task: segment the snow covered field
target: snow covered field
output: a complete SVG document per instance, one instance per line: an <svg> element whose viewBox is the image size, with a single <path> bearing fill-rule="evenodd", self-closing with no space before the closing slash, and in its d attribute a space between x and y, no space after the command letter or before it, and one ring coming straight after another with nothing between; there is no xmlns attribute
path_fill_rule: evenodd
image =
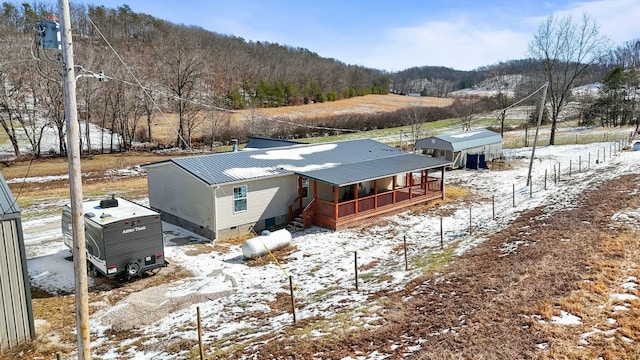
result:
<svg viewBox="0 0 640 360"><path fill-rule="evenodd" d="M222 348L274 338L293 321L291 312L272 307L280 296L289 296L289 275L296 285L297 320L308 318L324 318L328 325L311 333L312 337L322 337L333 322L340 323L339 312L347 312L353 319L351 325L363 328L379 325L384 308L369 296L377 291L398 289L422 273L422 266L435 254L441 253L440 234L442 224L444 249L460 254L480 244L486 236L507 227L521 212L542 205L550 216L555 210L571 207L577 195L594 184L629 173L640 173L640 151L623 151L620 142L538 147L532 165L532 186L526 184L532 148L505 150L508 168L504 170L459 170L446 172L446 185L471 189L472 201L448 203L439 213L447 215L421 214L410 211L383 219L374 225L358 229L333 232L314 227L293 234L291 252L280 265L272 261L263 266L250 266L244 261L240 244L224 252L217 251L204 239L165 223L165 250L168 261L193 271L192 277L136 292L116 303L106 300L89 305L97 310L91 317L92 348L95 355L108 359L118 359L124 355L137 359L172 359L180 356L163 352L171 342L187 339L197 340L196 307L201 309L204 343L218 342ZM73 291L73 263L64 258L70 255L62 240L59 215L51 218L30 220L23 223L32 286L54 293ZM106 332L110 330L141 330L122 342L112 343ZM637 221L640 208L617 216ZM384 359L385 353L365 354L357 359ZM505 253L517 250L519 243L509 243L501 248ZM356 292L354 264L356 256L359 268L358 288ZM408 270L405 270L404 239L407 245ZM161 276L173 270L170 265L155 276ZM420 350L418 338L412 350ZM134 345L143 342L144 351ZM148 199L136 199L144 205Z"/></svg>

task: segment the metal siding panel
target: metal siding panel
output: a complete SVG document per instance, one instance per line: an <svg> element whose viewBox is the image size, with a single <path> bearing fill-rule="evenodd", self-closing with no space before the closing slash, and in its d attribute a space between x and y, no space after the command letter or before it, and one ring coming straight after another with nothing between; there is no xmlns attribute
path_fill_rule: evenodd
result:
<svg viewBox="0 0 640 360"><path fill-rule="evenodd" d="M12 287L14 295L14 306L16 313L16 332L19 343L29 338L30 331L29 320L29 311L28 311L25 285L25 281L23 269L23 258L20 250L19 231L17 227L17 219L14 219L8 222L7 233L10 233L11 238L14 239L15 268L13 269L14 273L14 282Z"/></svg>
<svg viewBox="0 0 640 360"><path fill-rule="evenodd" d="M4 261L0 261L0 288L2 292L1 298L3 303L0 308L2 308L4 321L2 339L2 346L8 348L16 345L28 339L30 333L29 320L29 316L26 305L24 282L22 268L22 260L19 248L17 233L14 221L4 221L0 223L2 234L2 253L4 256Z"/></svg>
<svg viewBox="0 0 640 360"><path fill-rule="evenodd" d="M10 326L12 322L12 315L13 311L12 306L12 298L10 288L10 284L8 276L8 259L10 255L7 248L7 243L12 240L5 237L4 225L0 224L2 227L2 237L0 240L0 349L3 350L7 349L11 346L10 335L13 331Z"/></svg>

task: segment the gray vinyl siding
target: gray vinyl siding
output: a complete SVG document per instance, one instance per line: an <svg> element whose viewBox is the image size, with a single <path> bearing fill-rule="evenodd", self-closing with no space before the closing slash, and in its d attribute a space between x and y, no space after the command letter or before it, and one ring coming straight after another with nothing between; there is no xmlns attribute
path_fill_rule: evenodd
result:
<svg viewBox="0 0 640 360"><path fill-rule="evenodd" d="M215 223L215 219L213 199L213 188L172 163L147 168L148 176L149 205L153 209L160 210L163 214L168 213L174 216L185 220L191 223L214 229Z"/></svg>
<svg viewBox="0 0 640 360"><path fill-rule="evenodd" d="M217 199L219 230L227 230L235 227L250 226L258 231L264 229L264 219L283 217L288 216L288 208L297 196L298 187L297 180L297 175L291 174L290 175L280 176L236 183L221 186L217 191ZM234 213L233 198L233 187L243 185L247 185L247 210L245 211Z"/></svg>
<svg viewBox="0 0 640 360"><path fill-rule="evenodd" d="M33 334L33 322L31 310L30 289L26 280L26 261L22 247L21 225L19 219L8 219L0 222L0 230L2 238L0 240L0 349L5 350L30 339Z"/></svg>

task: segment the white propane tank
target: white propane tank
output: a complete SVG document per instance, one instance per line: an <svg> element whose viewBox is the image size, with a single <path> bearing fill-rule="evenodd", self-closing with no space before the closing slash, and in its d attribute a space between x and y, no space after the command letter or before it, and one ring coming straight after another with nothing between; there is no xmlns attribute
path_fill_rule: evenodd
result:
<svg viewBox="0 0 640 360"><path fill-rule="evenodd" d="M244 242L242 246L242 252L244 257L248 259L252 259L266 255L268 253L267 248L271 251L281 249L287 246L291 243L292 235L286 228L272 232L266 230L262 232L261 236L249 239Z"/></svg>

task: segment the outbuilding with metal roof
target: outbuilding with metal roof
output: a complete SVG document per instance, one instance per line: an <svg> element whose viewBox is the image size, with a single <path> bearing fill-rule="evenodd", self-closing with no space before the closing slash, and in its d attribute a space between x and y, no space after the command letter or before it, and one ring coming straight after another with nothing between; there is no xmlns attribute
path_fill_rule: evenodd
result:
<svg viewBox="0 0 640 360"><path fill-rule="evenodd" d="M255 232L281 227L290 223L298 216L305 227L314 224L334 229L373 216L386 213L444 196L444 167L450 165L449 161L409 153L370 139L311 144L295 144L288 146L176 158L143 166L147 171L150 207L161 213L164 220L212 239L237 236L251 229Z"/></svg>
<svg viewBox="0 0 640 360"><path fill-rule="evenodd" d="M415 144L416 149L426 155L432 157L445 159L451 162L453 168L484 168L483 164L494 159L502 156L502 137L498 133L485 129L478 129L471 131L433 136L417 140Z"/></svg>

